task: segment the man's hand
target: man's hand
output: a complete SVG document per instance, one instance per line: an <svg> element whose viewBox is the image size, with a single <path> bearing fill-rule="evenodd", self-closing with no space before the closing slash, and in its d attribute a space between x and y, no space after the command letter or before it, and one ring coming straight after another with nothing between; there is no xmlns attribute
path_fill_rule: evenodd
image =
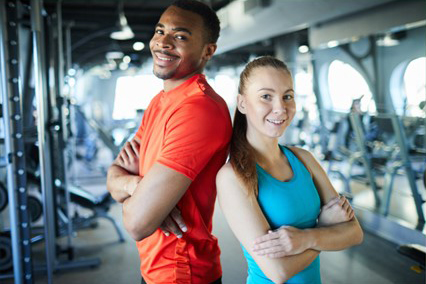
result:
<svg viewBox="0 0 426 284"><path fill-rule="evenodd" d="M344 222L350 221L354 216L354 212L348 200L343 196L337 197L331 200L325 205L321 208L321 212L318 219L318 226L328 226Z"/></svg>
<svg viewBox="0 0 426 284"><path fill-rule="evenodd" d="M187 230L186 224L185 224L180 211L177 207L174 207L170 214L168 215L161 225L160 228L167 237L171 234L169 233L175 234L177 238L181 238L184 232L188 231Z"/></svg>
<svg viewBox="0 0 426 284"><path fill-rule="evenodd" d="M139 153L140 145L138 140L137 139L133 139L129 142L127 142L121 150L114 162L117 165L121 167L126 170L129 174L138 175L139 173Z"/></svg>
<svg viewBox="0 0 426 284"><path fill-rule="evenodd" d="M309 248L309 240L303 230L298 229L294 227L288 226L283 226L278 229L274 231L269 231L269 233L263 236L259 237L254 241L253 252L259 255L264 255L273 258L278 258L291 255L299 254L303 252Z"/></svg>

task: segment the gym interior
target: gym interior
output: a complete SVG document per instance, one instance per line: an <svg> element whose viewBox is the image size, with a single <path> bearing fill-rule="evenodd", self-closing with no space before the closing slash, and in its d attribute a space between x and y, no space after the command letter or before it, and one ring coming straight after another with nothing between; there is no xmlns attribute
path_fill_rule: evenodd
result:
<svg viewBox="0 0 426 284"><path fill-rule="evenodd" d="M163 88L162 81L153 75L149 43L161 13L174 1L168 0L3 0L0 4L0 283L141 283L140 262L135 242L123 227L122 205L114 201L106 188L107 170L126 142L134 136L151 99ZM280 139L280 143L308 149L318 159L338 192L349 200L364 231L364 243L343 251L321 253L321 273L323 283L411 283L425 283L426 230L425 226L426 170L426 2L394 0L346 1L322 0L202 0L217 12L222 25L217 51L204 70L209 83L225 100L232 118L235 111L239 75L247 62L261 55L272 55L286 62L292 72L297 100L297 113L290 127ZM223 273L222 282L226 284L246 283L247 265L239 245L216 201L212 232L219 240Z"/></svg>

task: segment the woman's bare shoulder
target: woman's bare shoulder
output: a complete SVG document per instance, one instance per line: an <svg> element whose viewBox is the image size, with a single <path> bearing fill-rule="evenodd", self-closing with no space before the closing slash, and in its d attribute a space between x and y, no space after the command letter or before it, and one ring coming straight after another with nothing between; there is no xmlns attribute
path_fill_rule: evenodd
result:
<svg viewBox="0 0 426 284"><path fill-rule="evenodd" d="M222 182L231 179L231 180L235 180L237 177L233 167L230 162L228 162L224 164L218 172L216 177L216 181L218 182Z"/></svg>
<svg viewBox="0 0 426 284"><path fill-rule="evenodd" d="M315 160L315 158L313 154L309 151L305 149L294 146L289 146L291 147L287 147L291 150L298 156L305 161L310 161Z"/></svg>
<svg viewBox="0 0 426 284"><path fill-rule="evenodd" d="M240 192L247 192L243 189L245 188L241 183L231 163L227 162L222 167L219 171L216 177L216 180L217 190L219 194L223 191L230 193L231 191Z"/></svg>

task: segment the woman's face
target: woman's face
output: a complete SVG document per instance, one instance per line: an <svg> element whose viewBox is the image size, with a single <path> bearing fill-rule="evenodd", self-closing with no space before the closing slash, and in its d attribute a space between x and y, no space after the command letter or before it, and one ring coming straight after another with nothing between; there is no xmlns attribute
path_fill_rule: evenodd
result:
<svg viewBox="0 0 426 284"><path fill-rule="evenodd" d="M293 83L290 73L284 70L271 67L258 67L252 71L246 82L244 94L238 94L238 107L239 111L246 115L248 126L248 135L259 135L271 138L276 138L280 137L291 122L295 114L296 106L294 96Z"/></svg>

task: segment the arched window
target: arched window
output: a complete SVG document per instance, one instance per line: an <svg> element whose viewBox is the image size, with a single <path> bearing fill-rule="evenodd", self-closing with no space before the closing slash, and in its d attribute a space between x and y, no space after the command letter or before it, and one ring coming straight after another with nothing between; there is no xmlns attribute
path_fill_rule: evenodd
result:
<svg viewBox="0 0 426 284"><path fill-rule="evenodd" d="M361 99L361 110L364 112L376 112L376 106L372 96L371 92L367 83L361 74L350 65L339 60L335 60L329 65L328 76L328 88L333 110L345 112L350 111L352 104L354 100Z"/></svg>
<svg viewBox="0 0 426 284"><path fill-rule="evenodd" d="M404 103L406 116L421 117L425 117L425 106L424 106L426 98L426 57L421 57L413 60L408 64L403 76L403 80L405 95L405 99ZM420 107L423 106L423 109Z"/></svg>

